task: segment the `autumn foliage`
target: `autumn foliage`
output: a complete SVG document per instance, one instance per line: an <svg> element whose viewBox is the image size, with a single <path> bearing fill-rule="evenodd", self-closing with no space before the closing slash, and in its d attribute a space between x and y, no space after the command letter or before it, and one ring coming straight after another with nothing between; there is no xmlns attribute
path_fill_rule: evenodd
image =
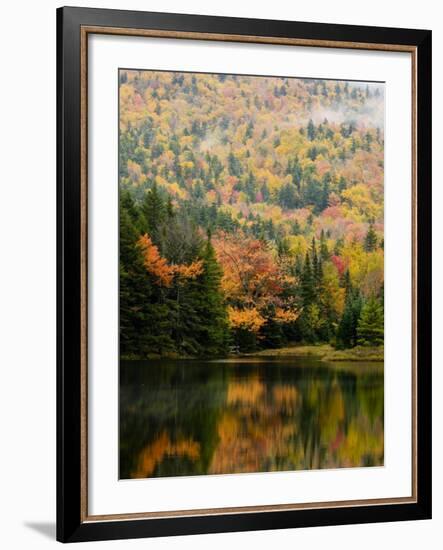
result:
<svg viewBox="0 0 443 550"><path fill-rule="evenodd" d="M155 277L159 284L167 287L171 286L173 278L173 271L172 267L168 265L166 259L161 257L157 247L152 242L151 238L146 233L139 238L138 243L137 243L142 253L144 265L148 272Z"/></svg>
<svg viewBox="0 0 443 550"><path fill-rule="evenodd" d="M332 81L127 70L120 72L120 187L121 291L122 349L124 354L174 353L194 355L281 346L291 342L330 342L339 347L354 347L359 341L369 345L381 343L384 282L383 193L384 166L383 85ZM375 313L368 315L363 310L370 302Z"/></svg>
<svg viewBox="0 0 443 550"><path fill-rule="evenodd" d="M148 272L155 277L159 284L166 287L170 287L175 275L181 280L194 279L203 273L203 260L198 260L194 261L188 265L185 264L169 265L166 259L160 256L158 249L152 242L151 238L146 233L139 238L137 243L142 253L145 267Z"/></svg>

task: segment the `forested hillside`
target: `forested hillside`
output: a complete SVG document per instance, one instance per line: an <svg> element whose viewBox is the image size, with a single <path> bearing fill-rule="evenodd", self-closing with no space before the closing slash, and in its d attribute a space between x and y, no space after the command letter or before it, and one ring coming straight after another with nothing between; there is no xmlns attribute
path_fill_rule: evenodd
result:
<svg viewBox="0 0 443 550"><path fill-rule="evenodd" d="M333 81L122 70L120 74L120 282L121 354L126 357L145 357L153 354L222 355L233 349L243 351L276 347L295 342L330 342L339 348L383 344L383 172L384 146L382 85Z"/></svg>

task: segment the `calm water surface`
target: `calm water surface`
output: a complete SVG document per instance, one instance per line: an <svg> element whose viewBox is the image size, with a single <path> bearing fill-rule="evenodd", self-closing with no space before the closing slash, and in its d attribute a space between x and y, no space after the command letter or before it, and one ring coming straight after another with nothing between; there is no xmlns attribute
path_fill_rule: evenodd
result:
<svg viewBox="0 0 443 550"><path fill-rule="evenodd" d="M251 358L224 361L165 360L159 361L122 361L120 372L120 478L132 478L293 470L383 465L384 442L383 423L383 365L378 363L326 363L310 358Z"/></svg>

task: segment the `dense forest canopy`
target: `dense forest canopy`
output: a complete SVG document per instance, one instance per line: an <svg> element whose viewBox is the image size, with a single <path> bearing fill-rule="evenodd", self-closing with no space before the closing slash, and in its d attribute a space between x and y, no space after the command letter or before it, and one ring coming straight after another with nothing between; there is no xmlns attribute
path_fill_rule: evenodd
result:
<svg viewBox="0 0 443 550"><path fill-rule="evenodd" d="M119 75L120 127L119 149L120 207L120 279L121 355L143 357L153 354L209 355L281 346L293 342L330 342L340 348L383 344L383 236L384 90L382 84L286 78L122 70Z"/></svg>

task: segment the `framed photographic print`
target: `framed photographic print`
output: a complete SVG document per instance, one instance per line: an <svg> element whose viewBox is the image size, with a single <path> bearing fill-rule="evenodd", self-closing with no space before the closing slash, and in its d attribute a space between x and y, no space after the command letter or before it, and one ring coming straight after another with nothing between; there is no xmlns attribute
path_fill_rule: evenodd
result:
<svg viewBox="0 0 443 550"><path fill-rule="evenodd" d="M58 129L58 495L57 539L65 542L431 518L431 31L62 7L57 11Z"/></svg>

